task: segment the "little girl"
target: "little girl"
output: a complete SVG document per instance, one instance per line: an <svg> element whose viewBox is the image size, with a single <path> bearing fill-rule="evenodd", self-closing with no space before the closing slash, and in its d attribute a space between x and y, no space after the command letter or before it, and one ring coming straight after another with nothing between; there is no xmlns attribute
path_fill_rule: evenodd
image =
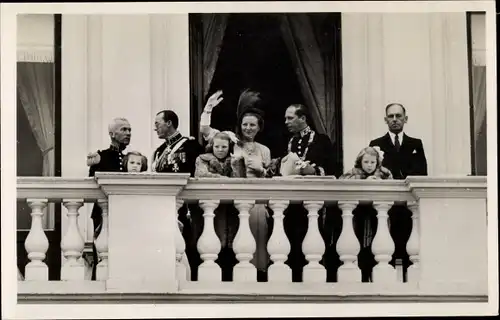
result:
<svg viewBox="0 0 500 320"><path fill-rule="evenodd" d="M382 166L383 154L379 147L367 147L362 149L356 158L354 168L342 175L339 179L355 179L378 180L393 179L391 172L386 168ZM360 268L362 272L362 282L371 282L371 270L376 263L371 250L371 244L374 237L373 227L376 223L376 215L375 217L373 207L358 206L356 215L361 218L362 231L354 220L355 225L354 228L357 234L361 233L362 240L362 247L360 253L359 260Z"/></svg>
<svg viewBox="0 0 500 320"><path fill-rule="evenodd" d="M246 171L243 161L240 157L233 156L234 144L234 138L228 132L217 132L209 142L206 148L207 153L200 155L196 160L195 177L199 178L208 177L245 177ZM221 242L222 251L219 254L218 262L222 270L222 281L232 281L232 270L237 261L234 253L232 249L232 244L239 225L238 212L232 204L220 204L215 211L215 219L214 217L215 230ZM192 226L198 230L192 230L196 233L197 238L201 235L203 222L196 223L194 220Z"/></svg>
<svg viewBox="0 0 500 320"><path fill-rule="evenodd" d="M234 150L234 138L228 132L217 132L209 142L206 148L206 153L201 155L196 159L195 166L195 177L244 177L244 166L243 159L232 157Z"/></svg>
<svg viewBox="0 0 500 320"><path fill-rule="evenodd" d="M393 179L391 172L386 168L382 166L383 154L379 147L367 147L362 149L356 158L354 168L347 172L342 175L339 179L370 179L368 180L377 179Z"/></svg>
<svg viewBox="0 0 500 320"><path fill-rule="evenodd" d="M123 161L123 166L126 170L128 172L143 172L147 171L148 167L148 161L147 157L146 157L139 152L135 151L130 151L124 156Z"/></svg>

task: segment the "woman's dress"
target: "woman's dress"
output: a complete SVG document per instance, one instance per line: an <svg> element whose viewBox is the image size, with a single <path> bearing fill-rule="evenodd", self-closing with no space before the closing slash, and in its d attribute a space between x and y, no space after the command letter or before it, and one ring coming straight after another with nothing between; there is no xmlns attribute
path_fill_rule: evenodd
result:
<svg viewBox="0 0 500 320"><path fill-rule="evenodd" d="M269 263L269 255L267 251L268 231L268 225L267 221L268 215L268 211L265 204L255 204L249 212L250 214L249 220L250 228L256 242L256 251L252 260L251 261L259 271L266 271ZM252 159L255 161L261 161L263 166L265 169L269 167L271 163L271 154L269 148L257 142L244 142L243 147L235 145L234 150L235 153L241 153L245 159ZM204 136L205 140L210 141L219 130L211 128ZM246 178L260 178L253 170L246 168ZM228 221L228 227L233 224Z"/></svg>

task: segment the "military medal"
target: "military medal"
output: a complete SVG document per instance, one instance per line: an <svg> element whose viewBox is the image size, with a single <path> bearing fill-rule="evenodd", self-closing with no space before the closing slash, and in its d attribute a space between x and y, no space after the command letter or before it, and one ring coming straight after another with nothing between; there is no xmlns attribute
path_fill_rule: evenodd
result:
<svg viewBox="0 0 500 320"><path fill-rule="evenodd" d="M308 139L307 145L302 155L298 157L301 159L299 160L305 161L307 154L309 150L309 147L313 141L315 136L315 132L311 130L309 130L308 133L310 132L309 141ZM288 153L290 153L292 148L292 142L293 138L292 137L289 141L288 148ZM300 153L300 145L298 148ZM301 143L302 139L302 137L300 140Z"/></svg>

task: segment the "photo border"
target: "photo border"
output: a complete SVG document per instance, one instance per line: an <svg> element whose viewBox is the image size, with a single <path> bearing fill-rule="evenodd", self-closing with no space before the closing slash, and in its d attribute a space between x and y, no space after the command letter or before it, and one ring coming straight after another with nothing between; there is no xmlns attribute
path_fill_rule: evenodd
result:
<svg viewBox="0 0 500 320"><path fill-rule="evenodd" d="M1 69L1 175L2 273L2 316L11 319L42 319L133 318L238 317L322 317L381 316L476 315L498 314L498 248L497 149L496 35L495 20L495 1L374 1L310 2L204 2L168 3L1 3ZM16 250L15 243L16 233L15 207L16 181L16 114L14 109L16 98L16 46L17 30L16 15L21 13L102 14L192 13L211 12L325 12L447 12L486 11L487 99L487 145L488 187L487 191L488 255L489 303L368 303L302 304L281 304L275 303L238 305L221 303L199 304L188 304L136 305L120 303L112 305L69 304L63 305L16 304L17 282L15 272Z"/></svg>

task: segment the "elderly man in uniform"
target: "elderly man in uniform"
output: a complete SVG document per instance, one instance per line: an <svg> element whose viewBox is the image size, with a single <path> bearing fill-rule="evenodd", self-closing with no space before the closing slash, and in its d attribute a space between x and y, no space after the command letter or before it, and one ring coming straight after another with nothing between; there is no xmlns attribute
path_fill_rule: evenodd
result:
<svg viewBox="0 0 500 320"><path fill-rule="evenodd" d="M158 137L166 141L155 150L153 155L152 170L159 173L188 173L194 177L196 159L203 151L202 146L192 137L185 137L178 131L179 119L176 113L171 110L164 110L156 114L154 127ZM200 209L197 205L192 204L184 205L179 211L179 226L186 241L186 254L189 260L193 276L196 280L197 274L197 270L196 266L201 262L196 246L196 242L202 227L201 222L201 213ZM190 223L192 215L197 223Z"/></svg>
<svg viewBox="0 0 500 320"><path fill-rule="evenodd" d="M88 154L87 159L87 165L90 167L89 172L90 177L94 176L96 172L123 172L123 150L129 145L131 137L131 127L127 119L123 118L114 118L108 127L108 130L111 141L110 147L108 149L100 150ZM96 239L98 236L102 227L102 212L99 205L95 204L92 211L91 217L94 224L94 238ZM94 264L92 274L92 279L95 279L96 266L98 262L97 252L95 246L93 248Z"/></svg>

